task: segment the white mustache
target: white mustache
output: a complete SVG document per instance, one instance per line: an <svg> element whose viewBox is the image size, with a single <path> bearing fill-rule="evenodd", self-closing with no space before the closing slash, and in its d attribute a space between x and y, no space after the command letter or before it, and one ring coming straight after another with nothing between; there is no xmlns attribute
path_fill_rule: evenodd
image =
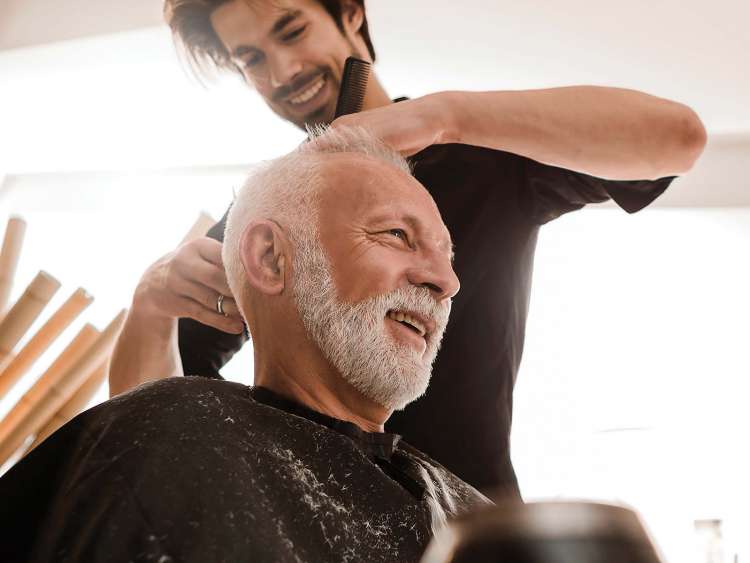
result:
<svg viewBox="0 0 750 563"><path fill-rule="evenodd" d="M389 310L400 310L413 312L436 323L433 334L437 336L442 335L448 322L451 306L450 300L443 304L437 303L432 296L429 289L410 286L392 291L374 298L374 305L377 309L382 311L382 316L386 315Z"/></svg>

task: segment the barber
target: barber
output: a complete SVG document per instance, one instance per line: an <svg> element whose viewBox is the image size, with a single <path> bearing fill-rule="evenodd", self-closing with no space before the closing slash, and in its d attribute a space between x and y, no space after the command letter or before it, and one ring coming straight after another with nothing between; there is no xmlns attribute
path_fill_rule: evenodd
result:
<svg viewBox="0 0 750 563"><path fill-rule="evenodd" d="M611 199L628 212L638 211L656 199L678 175L688 171L702 152L707 136L698 115L682 104L628 89L582 86L523 91L441 92L395 104L374 73L370 78L362 113L341 118L332 125L362 125L412 160L416 177L432 194L455 243L455 268L463 288L456 300L428 394L390 419L389 430L406 436L410 442L480 490L495 490L517 498L520 494L509 450L513 389L521 359L531 286L533 260L539 226L589 203ZM177 41L197 67L212 65L239 73L277 115L298 127L332 121L345 60L351 54L375 63L376 56L368 28L364 0L294 0L247 2L240 0L165 0L165 16ZM110 389L113 396L145 381L166 377L197 374L221 377L219 370L246 341L237 307L227 286L221 261L222 221L203 238L183 245L151 266L140 281L110 368Z"/></svg>

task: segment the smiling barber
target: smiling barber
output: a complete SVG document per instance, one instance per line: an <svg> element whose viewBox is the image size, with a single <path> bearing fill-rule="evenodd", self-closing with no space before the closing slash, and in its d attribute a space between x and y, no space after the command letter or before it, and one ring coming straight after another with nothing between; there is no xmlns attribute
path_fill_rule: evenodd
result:
<svg viewBox="0 0 750 563"><path fill-rule="evenodd" d="M432 194L455 243L455 269L462 284L426 396L393 415L388 426L472 485L518 498L519 491L509 452L513 388L521 359L530 292L534 251L540 225L587 204L611 199L628 212L638 211L658 197L677 175L689 170L703 150L707 136L699 117L687 106L631 90L586 86L524 91L442 92L394 104L373 73L366 93L363 113L343 117L332 125L363 125L405 155L410 155L416 177ZM174 34L194 63L213 65L240 73L276 114L299 127L332 121L345 60L351 54L374 62L375 54L368 29L364 0L166 0L165 14ZM221 261L222 221L203 238L182 246L150 267L139 282L128 318L115 351L110 372L110 392L115 395L145 381L182 374L214 377L245 340L241 320L225 279ZM413 235L408 224L399 225L408 246ZM406 287L414 282L406 278L400 281Z"/></svg>

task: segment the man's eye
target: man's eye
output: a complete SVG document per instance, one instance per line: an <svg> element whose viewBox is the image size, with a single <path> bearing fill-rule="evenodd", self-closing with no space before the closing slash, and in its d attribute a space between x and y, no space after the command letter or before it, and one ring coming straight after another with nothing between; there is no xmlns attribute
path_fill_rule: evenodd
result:
<svg viewBox="0 0 750 563"><path fill-rule="evenodd" d="M407 240L407 236L406 232L402 229L389 229L387 232L392 235L405 241Z"/></svg>
<svg viewBox="0 0 750 563"><path fill-rule="evenodd" d="M301 35L305 30L307 26L303 26L299 28L298 28L283 36L284 41L290 41L295 39Z"/></svg>

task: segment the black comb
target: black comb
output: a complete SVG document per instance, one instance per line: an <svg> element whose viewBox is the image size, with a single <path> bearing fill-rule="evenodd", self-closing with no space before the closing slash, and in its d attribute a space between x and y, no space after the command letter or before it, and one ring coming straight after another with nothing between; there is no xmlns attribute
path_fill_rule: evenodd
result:
<svg viewBox="0 0 750 563"><path fill-rule="evenodd" d="M335 118L345 115L361 112L370 74L370 63L366 61L351 56L346 59L343 74L342 81L335 114Z"/></svg>

